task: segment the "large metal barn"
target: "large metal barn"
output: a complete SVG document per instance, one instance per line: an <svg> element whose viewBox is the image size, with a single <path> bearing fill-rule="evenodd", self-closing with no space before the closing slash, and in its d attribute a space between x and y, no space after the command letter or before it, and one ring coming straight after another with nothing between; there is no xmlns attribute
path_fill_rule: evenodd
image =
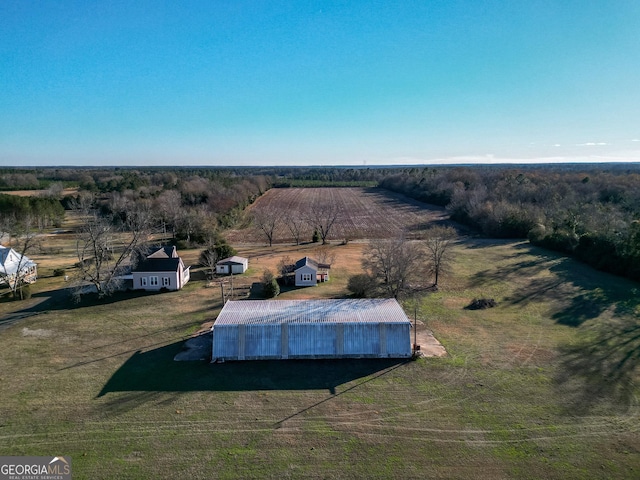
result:
<svg viewBox="0 0 640 480"><path fill-rule="evenodd" d="M212 327L213 337L212 361L282 359L360 358L406 358L411 356L410 332L411 324L398 302L392 299L332 300L247 301L230 301L226 303Z"/></svg>

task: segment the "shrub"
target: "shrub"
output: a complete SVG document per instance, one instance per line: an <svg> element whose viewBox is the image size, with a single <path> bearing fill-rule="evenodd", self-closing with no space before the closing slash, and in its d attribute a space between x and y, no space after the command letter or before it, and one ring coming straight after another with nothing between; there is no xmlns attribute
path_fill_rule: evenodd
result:
<svg viewBox="0 0 640 480"><path fill-rule="evenodd" d="M481 309L494 308L497 304L494 299L487 299L483 298L481 299L475 299L465 308L472 310Z"/></svg>
<svg viewBox="0 0 640 480"><path fill-rule="evenodd" d="M202 251L199 257L199 265L211 267L212 260L215 260L215 263L220 260L236 255L237 253L236 249L229 245L223 237L216 235L216 236L207 248Z"/></svg>
<svg viewBox="0 0 640 480"><path fill-rule="evenodd" d="M320 242L321 238L319 233L317 229L314 229L312 237L312 242L315 243Z"/></svg>
<svg viewBox="0 0 640 480"><path fill-rule="evenodd" d="M347 288L355 297L360 298L365 298L369 296L374 292L376 287L376 283L375 279L371 276L367 274L357 274L349 278Z"/></svg>
<svg viewBox="0 0 640 480"><path fill-rule="evenodd" d="M66 273L65 269L63 268L58 268L53 270L53 276L57 277L60 276L64 276Z"/></svg>
<svg viewBox="0 0 640 480"><path fill-rule="evenodd" d="M179 250L183 250L191 248L191 243L186 240L178 240L174 243L176 243L176 248Z"/></svg>
<svg viewBox="0 0 640 480"><path fill-rule="evenodd" d="M528 232L527 236L530 242L535 245L540 245L544 238L546 234L546 230L545 226L541 224L537 224Z"/></svg>
<svg viewBox="0 0 640 480"><path fill-rule="evenodd" d="M262 280L263 288L263 294L265 298L273 298L280 294L280 288L274 275L270 270L265 270L263 276Z"/></svg>

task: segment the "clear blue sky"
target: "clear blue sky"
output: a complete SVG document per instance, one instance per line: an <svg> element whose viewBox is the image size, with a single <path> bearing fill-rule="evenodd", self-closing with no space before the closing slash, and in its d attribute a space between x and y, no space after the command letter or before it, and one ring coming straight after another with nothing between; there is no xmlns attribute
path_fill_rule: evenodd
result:
<svg viewBox="0 0 640 480"><path fill-rule="evenodd" d="M239 0L173 1L3 0L0 4L0 165L286 165L375 164L527 160L640 160L640 0L371 1Z"/></svg>

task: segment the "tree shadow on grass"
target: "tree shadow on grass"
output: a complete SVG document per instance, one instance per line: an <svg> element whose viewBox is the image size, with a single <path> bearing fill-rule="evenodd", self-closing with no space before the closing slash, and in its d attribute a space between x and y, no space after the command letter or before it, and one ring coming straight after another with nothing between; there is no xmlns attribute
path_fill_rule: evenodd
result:
<svg viewBox="0 0 640 480"><path fill-rule="evenodd" d="M348 359L326 360L279 360L231 362L216 364L201 361L197 362L177 362L173 360L175 356L183 347L184 342L181 341L149 351L135 353L113 374L97 396L101 397L112 392L178 392L201 391L243 391L266 390L328 390L333 394L338 386L356 379L369 376L406 363L406 359Z"/></svg>
<svg viewBox="0 0 640 480"><path fill-rule="evenodd" d="M586 413L598 405L605 403L615 405L626 409L633 404L637 380L640 372L640 321L635 317L629 316L623 319L617 318L607 322L602 322L585 332L584 338L579 342L562 350L562 364L556 379L558 388L568 397L567 408L572 413Z"/></svg>
<svg viewBox="0 0 640 480"><path fill-rule="evenodd" d="M139 290L120 291L103 298L98 298L98 295L94 293L83 295L79 303L72 298L73 288L63 288L56 290L42 292L32 295L32 299L31 306L12 312L0 317L0 330L14 324L20 320L36 315L50 311L69 310L74 310L99 305L108 305L136 298L155 295L169 295L176 292L151 292Z"/></svg>
<svg viewBox="0 0 640 480"><path fill-rule="evenodd" d="M635 282L595 270L568 257L548 252L543 249L521 245L524 254L531 253L537 256L533 259L529 257L506 266L491 267L478 272L470 278L470 287L477 288L502 283L510 283L514 285L511 295L503 299L502 303L514 306L525 306L533 302L551 306L551 316L557 323L573 327L577 327L590 320L596 319L608 310L615 316L631 315L640 305L640 290Z"/></svg>

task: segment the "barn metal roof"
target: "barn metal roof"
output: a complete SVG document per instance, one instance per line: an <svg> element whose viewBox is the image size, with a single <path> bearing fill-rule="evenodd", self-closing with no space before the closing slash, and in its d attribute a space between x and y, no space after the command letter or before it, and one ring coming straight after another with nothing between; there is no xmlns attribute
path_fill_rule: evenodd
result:
<svg viewBox="0 0 640 480"><path fill-rule="evenodd" d="M223 308L213 326L226 325L246 325L269 324L328 323L410 323L402 308L395 299L333 299L329 300L258 300L228 301Z"/></svg>
<svg viewBox="0 0 640 480"><path fill-rule="evenodd" d="M248 260L244 257L237 256L233 256L221 260L216 263L219 265L239 264L243 264L243 263Z"/></svg>

